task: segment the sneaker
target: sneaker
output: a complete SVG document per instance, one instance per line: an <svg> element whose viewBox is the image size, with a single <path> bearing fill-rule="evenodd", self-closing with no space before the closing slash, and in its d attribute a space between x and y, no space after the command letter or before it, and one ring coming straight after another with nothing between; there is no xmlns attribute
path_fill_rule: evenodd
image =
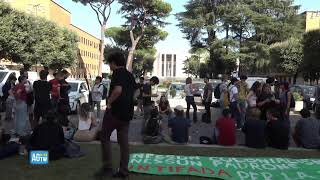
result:
<svg viewBox="0 0 320 180"><path fill-rule="evenodd" d="M128 176L128 174L124 174L118 171L117 173L113 174L113 176L111 177L115 178L126 179Z"/></svg>
<svg viewBox="0 0 320 180"><path fill-rule="evenodd" d="M101 169L97 171L94 175L95 178L98 179L104 178L107 177L112 177L113 175L113 170L111 169L101 168Z"/></svg>

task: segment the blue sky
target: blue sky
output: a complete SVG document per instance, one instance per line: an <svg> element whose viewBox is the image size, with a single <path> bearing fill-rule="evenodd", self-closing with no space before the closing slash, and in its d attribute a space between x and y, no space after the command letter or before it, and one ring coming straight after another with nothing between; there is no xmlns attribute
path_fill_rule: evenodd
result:
<svg viewBox="0 0 320 180"><path fill-rule="evenodd" d="M98 37L100 36L100 30L99 25L97 21L96 16L89 6L84 6L81 4L72 2L72 0L54 0L64 7L69 10L72 14L72 23L77 26L90 33ZM183 38L184 35L180 32L179 28L175 25L178 23L175 16L171 15L167 20L170 24L165 27L165 30L170 33L166 40L158 43L157 45L157 49L167 50L166 49L172 50L172 49L186 52L189 48L189 42ZM109 20L107 25L108 27L119 26L125 22L121 15L117 13L120 6L115 3L112 6L112 12ZM320 10L320 0L295 0L295 4L301 5L300 11L302 12L308 10ZM184 5L188 0L164 0L171 4L173 10L171 14L174 14L179 12L184 11Z"/></svg>

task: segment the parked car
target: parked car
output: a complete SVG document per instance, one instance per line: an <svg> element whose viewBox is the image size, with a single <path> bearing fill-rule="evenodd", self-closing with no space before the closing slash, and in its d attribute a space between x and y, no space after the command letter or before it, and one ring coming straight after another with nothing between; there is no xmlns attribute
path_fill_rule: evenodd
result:
<svg viewBox="0 0 320 180"><path fill-rule="evenodd" d="M69 94L69 98L71 110L73 112L77 112L78 110L78 109L82 103L88 103L89 101L89 90L87 85L85 81L75 80L67 80L71 87Z"/></svg>
<svg viewBox="0 0 320 180"><path fill-rule="evenodd" d="M174 82L170 84L166 93L166 97L167 97L171 107L176 107L177 105L181 105L185 108L186 108L185 93L184 91L185 85L186 84L178 82Z"/></svg>
<svg viewBox="0 0 320 180"><path fill-rule="evenodd" d="M315 86L301 85L294 85L290 87L290 91L293 92L297 92L303 96L303 100L306 108L310 109L314 109L315 95L316 88Z"/></svg>

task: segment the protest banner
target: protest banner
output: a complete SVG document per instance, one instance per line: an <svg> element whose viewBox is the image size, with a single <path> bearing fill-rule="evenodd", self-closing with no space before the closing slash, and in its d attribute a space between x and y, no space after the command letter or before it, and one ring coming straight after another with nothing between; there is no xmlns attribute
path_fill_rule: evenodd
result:
<svg viewBox="0 0 320 180"><path fill-rule="evenodd" d="M157 175L186 175L190 176L213 177L228 180L291 180L297 179L310 180L320 179L320 159L300 159L278 158L269 158L265 157L249 158L221 157L184 156L170 155L163 155L138 153L130 155L129 170L132 172Z"/></svg>

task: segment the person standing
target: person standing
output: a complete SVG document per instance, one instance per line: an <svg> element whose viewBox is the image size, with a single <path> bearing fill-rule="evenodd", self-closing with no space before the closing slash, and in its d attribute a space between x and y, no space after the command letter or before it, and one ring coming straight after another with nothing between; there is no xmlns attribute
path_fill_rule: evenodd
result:
<svg viewBox="0 0 320 180"><path fill-rule="evenodd" d="M60 88L60 97L58 105L58 113L60 117L59 118L59 123L64 126L67 126L69 121L68 120L68 116L70 112L69 95L69 91L71 88L70 84L65 80L69 77L69 72L65 70L63 70L62 72L61 70L62 77L60 81L59 80Z"/></svg>
<svg viewBox="0 0 320 180"><path fill-rule="evenodd" d="M41 79L35 82L34 81L33 87L35 99L34 116L34 120L32 124L31 123L31 128L33 129L38 125L40 118L44 118L44 117L48 112L51 108L50 92L52 88L51 84L47 81L47 73L45 70L41 70L39 74Z"/></svg>
<svg viewBox="0 0 320 180"><path fill-rule="evenodd" d="M233 118L236 120L237 127L239 130L242 126L243 124L241 117L241 109L238 102L239 100L239 92L237 87L236 84L238 81L238 79L237 78L233 78L232 77L231 82L229 89L230 108L231 113Z"/></svg>
<svg viewBox="0 0 320 180"><path fill-rule="evenodd" d="M113 72L111 81L110 90L106 112L103 119L101 138L103 165L100 171L95 174L95 177L99 178L112 175L117 178L126 178L128 175L129 149L128 136L129 124L133 117L134 111L134 93L137 87L135 80L132 74L125 68L126 64L126 60L123 54L119 52L111 53L108 60L110 67ZM120 146L120 166L119 171L113 174L112 163L112 155L110 139L111 134L116 128L117 134L118 142Z"/></svg>
<svg viewBox="0 0 320 180"><path fill-rule="evenodd" d="M5 101L5 114L4 127L5 133L10 133L9 131L14 129L13 109L14 107L15 102L15 98L13 92L15 85L17 79L15 75L13 75L9 77L8 80L2 88L3 96L3 101Z"/></svg>
<svg viewBox="0 0 320 180"><path fill-rule="evenodd" d="M34 97L32 85L30 81L28 79L28 71L25 69L21 69L20 72L20 76L24 76L26 79L25 86L27 94L27 98L26 100L27 106L27 110L29 118L30 124L32 124L33 118L33 111Z"/></svg>
<svg viewBox="0 0 320 180"><path fill-rule="evenodd" d="M96 105L97 107L97 116L95 116L99 119L100 119L101 107L101 103L104 89L104 85L102 83L102 77L98 76L97 76L95 80L95 83L92 89L92 108L94 109Z"/></svg>
<svg viewBox="0 0 320 180"><path fill-rule="evenodd" d="M54 79L50 80L49 83L50 83L52 88L51 89L51 104L54 111L55 112L57 112L58 103L60 98L60 85L59 81L60 81L62 77L62 73L61 72L57 72L52 75L54 75Z"/></svg>
<svg viewBox="0 0 320 180"><path fill-rule="evenodd" d="M248 86L247 82L246 84L247 76L243 75L241 76L240 77L240 81L238 81L237 85L239 93L239 98L238 103L240 107L241 111L240 115L241 117L241 122L243 123L245 121L246 107L247 107L246 100L247 95L249 91Z"/></svg>
<svg viewBox="0 0 320 180"><path fill-rule="evenodd" d="M192 82L192 80L189 76L186 80L186 83L184 91L185 91L186 97L187 107L186 114L186 118L189 119L190 119L190 113L189 115L190 107L191 106L192 106L194 111L193 114L193 122L196 123L197 121L197 107L195 103L193 92L194 92Z"/></svg>
<svg viewBox="0 0 320 180"><path fill-rule="evenodd" d="M285 83L281 83L280 86L281 91L280 98L281 110L282 108L284 119L288 121L289 121L290 111L294 104L292 103L293 97L292 92L291 94L289 87L289 83L287 82L283 82Z"/></svg>
<svg viewBox="0 0 320 180"><path fill-rule="evenodd" d="M141 134L144 134L144 130L147 120L150 119L152 108L152 102L151 98L153 97L157 97L159 95L153 94L152 93L152 86L158 85L159 84L159 80L158 77L155 76L151 78L149 83L144 84L143 89L143 95L142 93L143 99L143 104L144 118L142 124L141 130Z"/></svg>
<svg viewBox="0 0 320 180"><path fill-rule="evenodd" d="M260 82L258 81L256 81L252 86L246 98L248 106L247 110L248 109L258 108L257 107L257 101L258 97L260 94L262 90L262 86Z"/></svg>
<svg viewBox="0 0 320 180"><path fill-rule="evenodd" d="M219 88L220 96L219 101L220 105L220 109L225 109L229 108L230 103L229 101L228 92L227 81L227 77L223 76L222 78L222 82L215 88Z"/></svg>
<svg viewBox="0 0 320 180"><path fill-rule="evenodd" d="M18 79L19 83L14 87L14 94L16 102L15 110L15 114L16 132L19 136L25 136L27 133L27 125L28 117L27 96L27 92L25 84L27 83L27 78L24 76L20 76Z"/></svg>
<svg viewBox="0 0 320 180"><path fill-rule="evenodd" d="M143 91L144 81L144 77L140 77L139 80L138 86L139 90L139 94L137 98L137 112L142 114L143 112Z"/></svg>
<svg viewBox="0 0 320 180"><path fill-rule="evenodd" d="M209 80L210 79L206 78L204 80L205 85L204 89L203 100L206 112L205 115L205 119L203 120L207 123L211 123L211 108L212 96L213 88L211 84L209 84Z"/></svg>

